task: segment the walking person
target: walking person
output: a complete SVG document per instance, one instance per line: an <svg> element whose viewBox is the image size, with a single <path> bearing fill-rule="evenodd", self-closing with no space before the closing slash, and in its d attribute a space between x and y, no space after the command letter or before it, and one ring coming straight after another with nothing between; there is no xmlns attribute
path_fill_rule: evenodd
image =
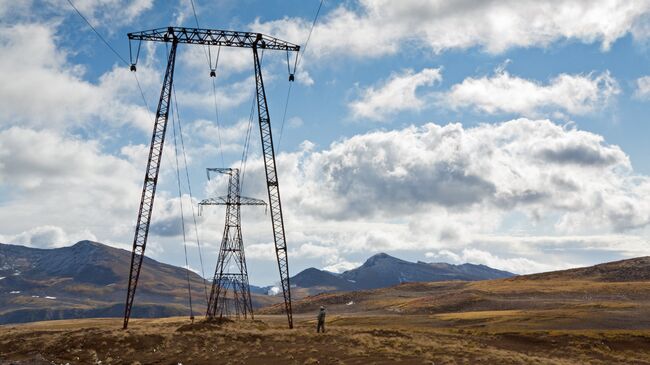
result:
<svg viewBox="0 0 650 365"><path fill-rule="evenodd" d="M325 321L326 313L325 308L326 307L322 306L320 307L320 311L317 318L318 319L317 332L318 333L320 333L322 328L322 332L325 333Z"/></svg>

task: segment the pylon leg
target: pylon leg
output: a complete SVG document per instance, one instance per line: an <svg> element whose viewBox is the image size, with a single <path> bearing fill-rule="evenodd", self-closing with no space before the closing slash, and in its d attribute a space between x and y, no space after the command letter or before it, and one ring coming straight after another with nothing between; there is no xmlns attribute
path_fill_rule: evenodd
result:
<svg viewBox="0 0 650 365"><path fill-rule="evenodd" d="M127 294L124 316L123 328L127 329L139 277L147 241L151 219L152 212L166 132L172 88L177 42L173 41L171 47L168 58L167 66L156 114L152 137L144 180L136 227L134 237Z"/></svg>

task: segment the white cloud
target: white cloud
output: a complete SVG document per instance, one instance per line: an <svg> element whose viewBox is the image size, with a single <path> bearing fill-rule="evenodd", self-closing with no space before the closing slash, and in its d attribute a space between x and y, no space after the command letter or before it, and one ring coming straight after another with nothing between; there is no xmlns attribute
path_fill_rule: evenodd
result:
<svg viewBox="0 0 650 365"><path fill-rule="evenodd" d="M636 98L641 99L650 99L650 76L643 76L645 77L641 77L636 80L636 89L634 95Z"/></svg>
<svg viewBox="0 0 650 365"><path fill-rule="evenodd" d="M467 248L462 250L459 255L448 250L442 250L436 253L432 252L428 252L424 255L428 258L441 259L444 261L459 264L463 263L482 264L496 269L503 270L518 274L525 274L553 270L558 268L552 265L541 263L527 258L519 257L504 258L491 254L493 253L477 249Z"/></svg>
<svg viewBox="0 0 650 365"><path fill-rule="evenodd" d="M235 74L241 73L245 71L249 73L253 73L253 55L250 49L226 47L221 47L209 46L197 46L193 47L186 47L179 53L178 58L183 64L192 68L192 73L196 75L197 79L208 80L210 68L207 61L210 60L213 68L217 64L216 75L217 81Z"/></svg>
<svg viewBox="0 0 650 365"><path fill-rule="evenodd" d="M297 116L296 116L289 118L287 121L288 126L292 128L298 128L302 126L303 126L304 122L303 119Z"/></svg>
<svg viewBox="0 0 650 365"><path fill-rule="evenodd" d="M0 19L0 23L2 23L2 20L14 18L19 16L23 14L27 14L32 6L32 0L26 0L22 1L0 1Z"/></svg>
<svg viewBox="0 0 650 365"><path fill-rule="evenodd" d="M221 120L219 126L214 122L203 119L199 119L189 124L186 129L187 135L191 136L194 146L200 146L198 151L190 150L190 155L200 153L205 156L206 154L215 155L220 154L220 150L226 153L241 153L249 124L248 119L241 119L232 124L228 124L228 121ZM251 128L255 128L254 124Z"/></svg>
<svg viewBox="0 0 650 365"><path fill-rule="evenodd" d="M84 230L70 234L66 233L63 228L56 226L46 225L32 228L28 230L12 236L4 236L0 235L0 242L18 244L39 248L51 248L67 246L82 240L98 240L89 230Z"/></svg>
<svg viewBox="0 0 650 365"><path fill-rule="evenodd" d="M0 60L0 120L3 125L16 125L63 129L95 123L107 122L116 126L132 124L144 130L149 130L153 117L144 107L130 102L129 100L140 100L135 83L126 67L117 67L101 76L98 85L83 80L84 67L69 64L67 52L56 46L54 30L45 25L37 24L22 24L0 28L0 52L3 56ZM152 82L156 77L155 73L143 66L139 78L146 85ZM98 129L97 123L92 129Z"/></svg>
<svg viewBox="0 0 650 365"><path fill-rule="evenodd" d="M548 268L562 268L585 261L577 250L609 251L627 256L644 251L642 240L632 239L650 230L650 206L642 197L650 192L650 178L633 172L628 156L617 146L607 144L600 135L542 120L517 119L511 121L466 128L459 124L439 125L433 124L357 135L337 142L322 150L307 147L297 152L280 154L277 159L289 244L296 257L304 244L309 243L328 253L331 247L333 262L322 266L331 267L353 255L381 252L447 250L459 256L462 249L478 249L494 255L493 261L505 268L522 271L528 260L548 264ZM254 159L248 164L247 181L263 181L262 160ZM265 196L265 185L250 185L251 196ZM631 243L624 249L618 245L622 236ZM569 252L564 258L556 252L561 247ZM541 270L543 266L530 264L531 270Z"/></svg>
<svg viewBox="0 0 650 365"><path fill-rule="evenodd" d="M336 273L341 273L359 267L363 263L357 262L351 262L343 260L334 264L323 267L323 271L324 270Z"/></svg>
<svg viewBox="0 0 650 365"><path fill-rule="evenodd" d="M378 87L369 87L361 91L361 99L352 102L348 105L354 118L365 118L375 120L383 120L387 117L400 111L419 110L423 108L426 102L425 97L416 95L417 89L424 86L430 86L442 80L441 69L426 68L421 71L416 73L412 70L405 70L398 74L392 74L389 79L383 82Z"/></svg>
<svg viewBox="0 0 650 365"><path fill-rule="evenodd" d="M439 0L431 1L418 0L414 1L362 0L344 4L321 16L313 32L307 52L310 57L338 57L348 55L364 58L393 54L405 48L427 48L435 52L451 49L465 49L477 46L491 53L500 53L514 47L545 47L555 42L566 40L575 40L586 43L600 43L603 50L608 50L612 43L630 33L637 38L647 37L647 15L650 10L650 3L643 0L570 0L566 1L500 0L451 2ZM303 42L311 24L307 20L295 18L284 18L268 22L257 21L249 26L294 42Z"/></svg>
<svg viewBox="0 0 650 365"><path fill-rule="evenodd" d="M0 232L15 235L22 231L29 231L36 226L55 226L73 232L88 229L93 232L100 231L102 237L111 237L114 229L125 225L130 227L136 211L142 175L141 170L134 167L131 163L101 151L100 145L95 141L86 141L52 131L37 131L25 128L14 127L0 131L0 182L12 192L4 196L3 208L0 212ZM31 233L22 236L32 237ZM136 166L142 166L141 160Z"/></svg>
<svg viewBox="0 0 650 365"><path fill-rule="evenodd" d="M322 258L328 256L338 256L337 248L325 246L317 245L309 242L299 245L298 249L291 251L292 255L296 255L303 258Z"/></svg>
<svg viewBox="0 0 650 365"><path fill-rule="evenodd" d="M558 197L564 193L569 194L576 190L605 188L589 181L597 176L602 183L614 184L616 191L627 188L625 182L620 180L629 169L629 161L620 148L603 144L602 137L587 132L564 128L547 121L534 121L522 119L495 125L487 125L466 129L457 123L439 127L434 124L391 131L368 133L335 143L327 150L309 155L301 163L305 170L296 174L306 180L296 184L296 189L304 191L301 203L304 208L314 207L313 214L341 219L357 216L380 215L424 211L437 207L454 210L465 207L490 206L510 208L518 205L533 206L540 202L567 201ZM612 176L611 181L602 178Z"/></svg>
<svg viewBox="0 0 650 365"><path fill-rule="evenodd" d="M561 74L555 77L545 84L511 75L505 71L501 71L490 77L474 78L470 77L451 87L450 91L441 95L440 103L454 108L470 107L482 112L493 114L498 113L508 113L529 116L536 116L548 111L558 111L578 115L596 112L606 106L612 98L621 92L617 82L608 72L599 74L577 75Z"/></svg>
<svg viewBox="0 0 650 365"><path fill-rule="evenodd" d="M179 103L185 107L201 108L214 113L215 94L220 110L233 108L238 106L245 102L250 101L254 93L255 84L253 76L246 79L225 85L217 85L215 93L211 89L211 84L207 83L202 83L208 87L201 89L193 89L193 91L185 90L177 90L177 95ZM268 76L265 81L270 78ZM198 83L196 86L202 85Z"/></svg>
<svg viewBox="0 0 650 365"><path fill-rule="evenodd" d="M273 243L258 243L256 244L250 244L245 246L246 257L249 259L253 259L271 261L276 259L275 254L275 247Z"/></svg>
<svg viewBox="0 0 650 365"><path fill-rule="evenodd" d="M154 0L75 0L73 2L76 7L95 27L100 26L104 26L108 27L118 25L122 25L130 23L146 11L152 8ZM72 16L77 16L71 7L56 0L48 0L49 6L53 9L61 9L67 11L72 12Z"/></svg>

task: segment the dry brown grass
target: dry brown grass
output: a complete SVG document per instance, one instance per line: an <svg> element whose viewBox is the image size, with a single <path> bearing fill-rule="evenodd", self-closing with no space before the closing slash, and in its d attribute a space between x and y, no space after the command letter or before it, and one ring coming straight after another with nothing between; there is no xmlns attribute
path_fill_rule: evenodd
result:
<svg viewBox="0 0 650 365"><path fill-rule="evenodd" d="M0 358L18 364L64 363L77 364L133 364L138 362L142 364L427 364L615 364L650 364L650 330L536 330L514 331L496 326L479 326L450 329L439 324L447 321L470 320L497 321L504 318L520 318L527 313L518 311L493 311L458 314L389 316L334 315L328 318L328 333L315 334L315 322L312 316L296 316L296 329L287 330L284 316L262 316L256 320L217 324L198 323L189 327L187 319L177 318L132 321L129 331L121 331L119 319L100 319L42 322L16 326L3 326L0 341Z"/></svg>

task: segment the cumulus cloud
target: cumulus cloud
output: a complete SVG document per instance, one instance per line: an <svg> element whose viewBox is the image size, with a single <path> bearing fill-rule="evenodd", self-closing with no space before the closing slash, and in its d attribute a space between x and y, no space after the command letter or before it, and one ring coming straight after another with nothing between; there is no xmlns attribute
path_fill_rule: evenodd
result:
<svg viewBox="0 0 650 365"><path fill-rule="evenodd" d="M193 222L190 218L192 215L192 209L196 210L199 201L193 198L191 199L189 195L185 194L181 198L177 197L170 197L164 193L158 195L154 207L153 217L155 217L150 226L150 233L160 236L167 237L180 237L185 233L187 237L194 237L194 229ZM200 225L204 216L196 216L197 221L197 225Z"/></svg>
<svg viewBox="0 0 650 365"><path fill-rule="evenodd" d="M650 187L650 178L634 173L627 155L617 146L606 143L602 136L546 120L515 119L510 121L467 128L459 124L438 125L431 123L423 126L361 134L336 142L321 151L308 146L297 152L279 154L278 159L281 191L290 246L296 258L301 252L307 255L306 242L317 246L323 256L333 247L341 260L360 253L435 250L447 250L460 256L464 248L475 248L492 254L491 262L472 251L479 263L493 262L503 268L521 271L527 265L534 270L565 267L570 263L581 262L573 256L562 259L553 254L559 247L589 249L595 241L603 242L595 249L600 252L616 245L622 237L633 237L640 231L646 231L650 224L650 206L642 198ZM248 181L263 181L262 160L249 161ZM633 240L634 244L624 250L629 254L642 252L640 240ZM265 187L261 184L252 186L252 195L263 196ZM544 263L550 257L554 259L548 266L534 265L524 260ZM509 229L518 233L507 240ZM533 240L539 236L548 237L543 241ZM332 267L338 263L334 261L323 266ZM572 239L560 240L564 235Z"/></svg>
<svg viewBox="0 0 650 365"><path fill-rule="evenodd" d="M198 119L187 126L187 134L192 136L194 140L194 145L200 145L200 149L202 153L209 153L215 155L219 153L218 150L220 149L224 152L241 152L243 147L244 138L249 127L249 121L246 119L241 119L232 124L224 125L223 120L219 126L214 122L203 119Z"/></svg>
<svg viewBox="0 0 650 365"><path fill-rule="evenodd" d="M100 26L111 26L128 24L134 20L146 11L152 8L153 4L153 0L81 0L75 0L74 3L76 7L95 27ZM53 10L58 9L71 12L75 16L74 11L70 6L61 6L61 2L54 0L47 0L46 2Z"/></svg>
<svg viewBox="0 0 650 365"><path fill-rule="evenodd" d="M574 129L567 129L545 120L537 121L521 119L495 125L487 125L466 129L459 124L441 126L433 124L397 130L363 134L333 144L328 150L297 156L302 172L295 170L301 180L294 186L301 192L300 205L310 214L333 219L390 215L426 211L436 207L454 211L484 206L510 208L519 206L528 207L538 206L555 207L561 201L563 206L569 205L566 198L586 198L580 193L601 191L604 187L589 180L598 176L605 184L614 184L617 190L626 189L625 173L630 170L628 157L617 147L605 144L601 136ZM578 202L571 209L580 210Z"/></svg>
<svg viewBox="0 0 650 365"><path fill-rule="evenodd" d="M426 252L425 257L444 261L457 264L468 263L485 265L494 268L518 274L525 274L546 271L550 271L558 267L542 263L527 258L519 257L503 258L486 251L470 248L466 248L457 254L448 250L441 250L437 252Z"/></svg>
<svg viewBox="0 0 650 365"><path fill-rule="evenodd" d="M199 87L192 88L192 91L184 89L177 91L178 100L180 104L187 107L200 108L214 113L214 109L215 95L219 108L226 109L234 108L249 100L254 92L255 85L253 77L247 77L246 79L225 85L218 85L214 94L211 88L211 84L203 82L194 85ZM270 78L266 76L265 81ZM205 87L200 88L201 84Z"/></svg>
<svg viewBox="0 0 650 365"><path fill-rule="evenodd" d="M500 0L455 2L441 1L416 1L361 0L338 6L322 17L313 32L307 54L316 58L350 55L363 58L393 54L407 47L421 48L425 47L435 52L451 49L463 49L479 47L491 53L500 53L514 47L544 47L561 40L575 40L586 43L600 43L603 50L608 50L612 43L628 34L641 38L647 37L647 14L650 9L650 3L642 0L600 0L596 1L576 0L557 2L526 0ZM249 27L296 42L303 40L311 25L309 21L298 18L285 18L267 22L257 21Z"/></svg>
<svg viewBox="0 0 650 365"><path fill-rule="evenodd" d="M129 100L139 100L135 82L125 67L116 67L100 77L99 83L95 84L84 80L84 66L69 64L67 52L56 45L54 29L44 24L19 24L5 27L0 26L0 52L3 56L0 60L0 120L3 125L15 125L63 129L95 123L107 122L114 126L119 126L132 124L144 130L150 130L153 117L143 106L135 105ZM145 86L151 83L157 78L155 73L143 66L140 78Z"/></svg>
<svg viewBox="0 0 650 365"><path fill-rule="evenodd" d="M453 85L450 90L442 95L440 103L455 109L469 107L478 111L492 114L503 113L531 116L539 115L545 112L559 112L579 115L596 112L606 106L613 97L621 92L617 82L607 71L600 74L577 75L561 74L553 78L546 84L510 75L508 72L502 70L489 77L474 78L470 77L457 84Z"/></svg>
<svg viewBox="0 0 650 365"><path fill-rule="evenodd" d="M323 267L323 271L324 270L336 273L341 273L358 267L362 265L362 263L360 262L351 262L343 260L334 264L333 264Z"/></svg>
<svg viewBox="0 0 650 365"><path fill-rule="evenodd" d="M52 131L38 131L17 127L0 131L0 182L12 192L4 196L6 200L0 213L0 230L4 233L28 231L35 226L55 226L80 230L86 227L101 231L105 234L122 225L129 226L137 207L137 199L142 172L127 161L102 152L99 142L91 140L84 140Z"/></svg>
<svg viewBox="0 0 650 365"><path fill-rule="evenodd" d="M85 230L71 234L66 233L64 229L58 226L46 225L32 228L28 230L12 236L4 236L0 235L0 239L4 243L9 243L25 245L30 247L43 248L52 248L66 246L81 240L96 240L96 237L92 233L87 230Z"/></svg>
<svg viewBox="0 0 650 365"><path fill-rule="evenodd" d="M421 71L416 73L412 70L405 70L400 73L396 73L390 76L388 80L375 87L371 86L362 90L359 100L355 100L348 105L354 118L364 118L374 120L383 120L387 117L398 112L413 110L417 111L423 108L426 103L426 96L421 96L416 94L417 89L426 86L430 86L442 80L441 69L426 68Z"/></svg>
<svg viewBox="0 0 650 365"><path fill-rule="evenodd" d="M246 245L245 249L247 258L249 259L253 259L271 261L276 259L275 254L275 247L273 243L257 243L255 244Z"/></svg>
<svg viewBox="0 0 650 365"><path fill-rule="evenodd" d="M650 99L650 76L644 76L639 78L638 78L635 83L636 88L634 94L635 97L639 99L646 99L644 100Z"/></svg>
<svg viewBox="0 0 650 365"><path fill-rule="evenodd" d="M208 60L210 60L213 66L217 65L216 74L217 81L229 76L246 71L253 72L253 56L250 49L225 47L206 46L200 47L186 47L183 51L178 54L178 59L182 64L191 68L196 77L204 80L208 77L210 69L208 66ZM217 54L219 59L217 63Z"/></svg>

